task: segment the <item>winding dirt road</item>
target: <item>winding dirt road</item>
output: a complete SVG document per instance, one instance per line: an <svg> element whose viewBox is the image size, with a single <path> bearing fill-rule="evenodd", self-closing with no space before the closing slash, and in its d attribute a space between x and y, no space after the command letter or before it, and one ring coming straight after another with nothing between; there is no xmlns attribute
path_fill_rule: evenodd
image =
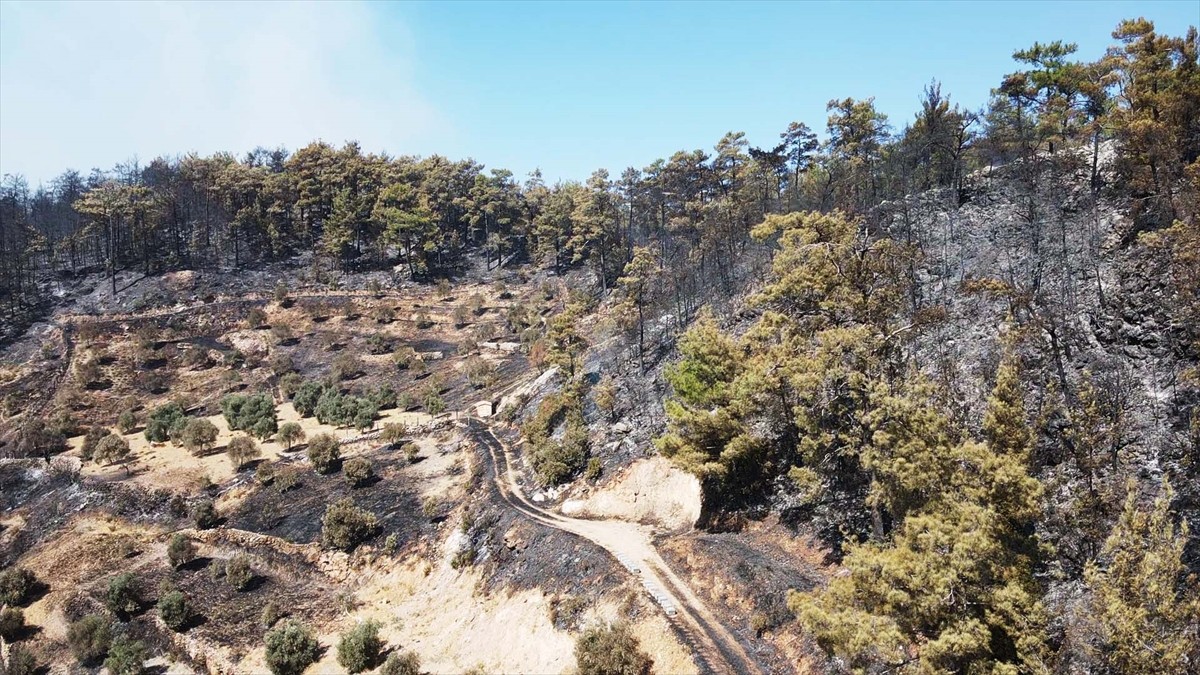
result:
<svg viewBox="0 0 1200 675"><path fill-rule="evenodd" d="M537 523L576 535L605 549L639 580L666 614L669 622L680 632L695 654L700 668L705 672L750 674L762 672L733 636L684 582L675 575L653 547L650 528L630 522L610 520L585 520L567 517L541 508L525 495L510 461L509 450L482 420L472 418L465 421L472 438L487 450L493 480L500 495L511 508Z"/></svg>

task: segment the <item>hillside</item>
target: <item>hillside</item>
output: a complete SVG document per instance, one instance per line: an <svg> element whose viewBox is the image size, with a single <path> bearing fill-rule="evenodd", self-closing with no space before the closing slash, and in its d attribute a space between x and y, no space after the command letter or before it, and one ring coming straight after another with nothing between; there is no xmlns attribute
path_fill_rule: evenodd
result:
<svg viewBox="0 0 1200 675"><path fill-rule="evenodd" d="M1001 81L984 111L963 111L931 83L916 119L894 133L871 99L830 100L825 141L795 122L767 149L730 132L709 153L682 151L640 170L548 186L473 162L365 153L357 144L155 160L84 179L73 171L35 194L15 178L3 184L0 250L0 672L360 672L799 673L986 672L1123 673L1191 672L1200 660L1200 200L1200 72L1196 31L1169 38L1142 18L1118 25L1113 48L1098 62L1073 61L1074 45L1038 44L1013 55L1021 69Z"/></svg>

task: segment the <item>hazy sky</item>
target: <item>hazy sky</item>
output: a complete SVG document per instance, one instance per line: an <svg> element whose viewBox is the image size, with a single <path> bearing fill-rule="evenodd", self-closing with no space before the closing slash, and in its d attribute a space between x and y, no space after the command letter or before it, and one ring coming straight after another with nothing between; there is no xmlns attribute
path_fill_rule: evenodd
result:
<svg viewBox="0 0 1200 675"><path fill-rule="evenodd" d="M1110 32L1121 18L1147 16L1165 33L1181 35L1200 20L1200 2L1062 2L668 4L353 3L191 3L73 4L0 2L0 172L25 174L34 186L70 167L85 172L137 157L144 163L159 155L226 150L240 154L258 145L294 149L319 138L335 144L356 138L367 151L467 157L523 175L540 166L547 179L584 178L595 168L640 167L680 149L711 148L727 130L745 131L752 145L768 146L793 119L823 130L826 102L834 97L873 97L897 129L912 118L923 86L936 76L953 98L972 108L981 106L1002 75L1015 69L1010 53L1037 40L1078 42L1082 59L1095 59L1111 43Z"/></svg>

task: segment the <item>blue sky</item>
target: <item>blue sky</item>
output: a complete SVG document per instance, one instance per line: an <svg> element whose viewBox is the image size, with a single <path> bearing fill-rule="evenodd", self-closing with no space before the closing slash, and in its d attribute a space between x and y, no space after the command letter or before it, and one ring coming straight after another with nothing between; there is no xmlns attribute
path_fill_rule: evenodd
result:
<svg viewBox="0 0 1200 675"><path fill-rule="evenodd" d="M829 98L873 96L897 129L913 117L923 85L936 77L956 101L977 109L1002 75L1015 69L1010 53L1039 39L1078 42L1080 58L1096 59L1111 42L1110 31L1122 17L1147 16L1163 32L1178 36L1200 21L1200 2L1177 2L681 3L354 3L68 4L0 2L0 172L25 174L34 186L70 167L85 171L137 157L144 163L158 155L227 150L241 154L257 145L296 148L318 137L335 144L357 138L365 149L400 154L470 156L489 166L509 168L520 176L539 166L548 180L585 178L594 169L645 165L678 149L711 148L727 130L745 131L752 145L769 146L793 119L823 130Z"/></svg>

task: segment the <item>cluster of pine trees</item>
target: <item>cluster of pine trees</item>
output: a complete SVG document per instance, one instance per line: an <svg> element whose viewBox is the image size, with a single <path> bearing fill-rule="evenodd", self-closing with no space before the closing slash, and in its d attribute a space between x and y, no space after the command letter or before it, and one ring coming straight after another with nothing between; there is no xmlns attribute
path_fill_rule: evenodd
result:
<svg viewBox="0 0 1200 675"><path fill-rule="evenodd" d="M1036 274L1017 280L971 279L958 290L1008 297L1010 313L1000 336L1003 356L988 379L992 390L981 415L964 414L918 354L918 345L946 319L951 302L922 292L923 242L909 230L887 227L868 206L894 193L886 179L942 175L941 185L962 188L928 156L907 173L878 172L863 157L855 190L826 208L766 215L750 234L774 248L771 270L749 301L753 323L727 332L703 313L679 341L680 360L665 370L674 395L667 403L668 432L656 441L661 452L701 478L707 509L715 516L771 503L793 520L813 524L832 542L843 570L823 588L791 595L788 603L818 646L841 667L860 672L1186 672L1200 662L1200 596L1186 522L1177 526L1178 506L1170 481L1194 486L1200 461L1200 348L1196 278L1200 233L1197 35L1178 40L1156 35L1147 21L1120 24L1115 47L1099 63L1072 63L1070 44L1037 45L1014 56L1029 68L1004 78L983 118L985 132L969 151L1002 157L1018 206L1045 209L1044 189L1067 194L1080 173L1098 195L1129 205L1132 226L1118 246L1162 259L1159 308L1168 318L1164 339L1190 373L1173 395L1164 446L1146 450L1164 479L1130 459L1132 415L1116 388L1092 373L1068 374L1071 351L1058 342L1072 317ZM1115 174L1098 169L1101 141L1116 143ZM881 162L905 145L903 136L885 148ZM1031 227L1033 258L1043 235ZM1029 223L1044 223L1046 214L1030 213ZM928 106L914 127L928 125Z"/></svg>
<svg viewBox="0 0 1200 675"><path fill-rule="evenodd" d="M727 133L711 152L682 151L639 170L628 167L617 178L600 169L586 181L547 185L536 171L521 183L508 170L487 170L475 161L368 154L352 141L339 149L321 141L295 151L257 149L240 160L229 154L157 158L144 166L132 161L109 171L67 172L33 192L20 176L5 176L0 188L0 301L7 321L18 322L45 306L47 280L57 274L103 269L113 276L124 268L154 273L172 269L237 268L313 250L348 268L400 264L415 278L452 273L468 253L481 252L489 264L527 258L559 269L587 265L605 291L621 276L637 245L647 246L662 273L654 299L685 320L709 290L734 292L750 241L750 228L768 214L812 210L868 214L883 200L934 187L961 188L970 170L1026 158L1031 162L1072 140L1118 138L1124 147L1120 183L1137 201L1140 221L1152 227L1194 215L1194 186L1185 179L1197 156L1200 110L1197 94L1196 35L1174 38L1157 34L1151 23L1141 19L1122 23L1114 34L1121 44L1093 64L1071 60L1074 45L1036 45L1015 55L1028 68L1005 79L985 111L971 113L950 102L935 83L926 89L917 118L896 133L870 99L830 100L824 143L805 123L791 123L772 148L751 147L743 133Z"/></svg>

